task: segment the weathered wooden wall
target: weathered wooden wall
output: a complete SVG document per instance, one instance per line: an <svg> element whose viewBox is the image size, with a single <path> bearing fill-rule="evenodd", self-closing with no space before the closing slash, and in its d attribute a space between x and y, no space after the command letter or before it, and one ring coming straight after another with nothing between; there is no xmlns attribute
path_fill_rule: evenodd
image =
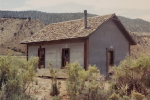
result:
<svg viewBox="0 0 150 100"><path fill-rule="evenodd" d="M109 21L105 23L92 34L91 35L89 38L89 64L94 65L96 65L100 70L102 74L106 75L107 73L107 59L106 54L107 56L106 52L107 50L105 49L111 49L109 48L113 47L115 53L114 60L114 64L117 65L121 62L120 61L124 60L125 56L129 53L129 43L118 28L115 25L112 20L109 20Z"/></svg>

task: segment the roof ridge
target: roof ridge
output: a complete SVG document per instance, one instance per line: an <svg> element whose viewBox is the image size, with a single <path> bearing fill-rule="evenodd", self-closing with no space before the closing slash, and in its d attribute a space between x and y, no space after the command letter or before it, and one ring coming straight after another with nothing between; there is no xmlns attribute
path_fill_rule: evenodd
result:
<svg viewBox="0 0 150 100"><path fill-rule="evenodd" d="M84 19L79 19L67 21L57 23L53 23L48 25L42 29L40 30L30 37L21 42L22 43L38 42L41 41L49 41L61 39L74 38L81 37L85 37L92 33L97 29L97 27L101 26L103 23L107 21L115 15L114 12L113 14L109 14L101 16L88 17L87 19L89 24L89 28L84 29L84 26L82 29L82 23ZM55 35L58 33L60 33L59 35Z"/></svg>
<svg viewBox="0 0 150 100"><path fill-rule="evenodd" d="M53 25L61 23L70 22L74 21L83 20L83 18L79 19L77 19L65 21L60 22L52 23L46 26ZM87 17L87 19L92 18L101 17L105 16L112 15L111 17L116 13L111 13L113 14L108 14L100 16L101 15L91 17Z"/></svg>

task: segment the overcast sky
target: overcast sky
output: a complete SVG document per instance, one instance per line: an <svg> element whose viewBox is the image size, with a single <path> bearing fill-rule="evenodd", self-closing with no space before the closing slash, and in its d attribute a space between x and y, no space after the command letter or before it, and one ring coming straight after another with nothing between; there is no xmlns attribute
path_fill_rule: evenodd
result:
<svg viewBox="0 0 150 100"><path fill-rule="evenodd" d="M12 10L17 11L32 10L36 10L51 13L67 13L72 12L70 13L79 12L83 12L83 10L87 10L88 12L89 13L101 15L116 13L116 15L119 15L131 18L140 18L145 20L150 21L150 0L0 0L0 10Z"/></svg>

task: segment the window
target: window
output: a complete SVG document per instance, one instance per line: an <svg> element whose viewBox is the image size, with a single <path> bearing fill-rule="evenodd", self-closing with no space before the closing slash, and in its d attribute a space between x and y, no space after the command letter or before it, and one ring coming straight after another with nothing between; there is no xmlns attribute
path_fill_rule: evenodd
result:
<svg viewBox="0 0 150 100"><path fill-rule="evenodd" d="M109 64L107 65L113 66L114 64L114 55L113 51L108 51L108 60Z"/></svg>
<svg viewBox="0 0 150 100"><path fill-rule="evenodd" d="M62 64L61 68L64 68L65 67L67 62L69 63L70 61L70 49L68 48L63 48L62 51Z"/></svg>
<svg viewBox="0 0 150 100"><path fill-rule="evenodd" d="M41 48L41 45L40 48L38 50L39 63L38 65L40 70L40 68L45 68L45 48Z"/></svg>

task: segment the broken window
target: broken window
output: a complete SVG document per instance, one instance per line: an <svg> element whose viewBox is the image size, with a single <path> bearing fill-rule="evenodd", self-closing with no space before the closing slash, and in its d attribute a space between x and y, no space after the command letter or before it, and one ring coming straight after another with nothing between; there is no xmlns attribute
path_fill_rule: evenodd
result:
<svg viewBox="0 0 150 100"><path fill-rule="evenodd" d="M39 65L39 70L41 68L45 68L45 48L41 48L41 46L38 50L39 63L38 67Z"/></svg>
<svg viewBox="0 0 150 100"><path fill-rule="evenodd" d="M67 62L69 63L70 59L70 49L69 48L66 48L62 49L62 68L64 68L65 67Z"/></svg>

